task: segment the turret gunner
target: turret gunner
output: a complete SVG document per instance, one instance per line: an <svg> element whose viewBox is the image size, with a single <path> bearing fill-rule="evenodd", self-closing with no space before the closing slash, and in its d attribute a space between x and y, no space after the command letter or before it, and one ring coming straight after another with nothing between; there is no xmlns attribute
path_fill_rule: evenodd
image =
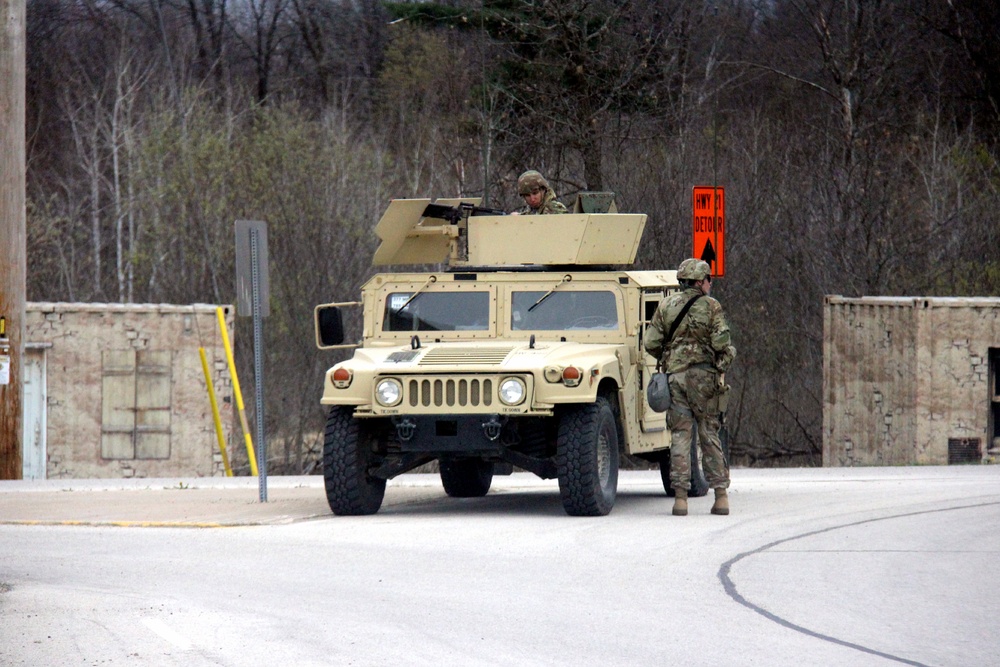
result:
<svg viewBox="0 0 1000 667"><path fill-rule="evenodd" d="M518 180L518 192L524 199L525 205L513 213L525 215L530 214L545 214L568 213L567 208L557 200L555 194L547 181L538 171L530 170L523 173Z"/></svg>

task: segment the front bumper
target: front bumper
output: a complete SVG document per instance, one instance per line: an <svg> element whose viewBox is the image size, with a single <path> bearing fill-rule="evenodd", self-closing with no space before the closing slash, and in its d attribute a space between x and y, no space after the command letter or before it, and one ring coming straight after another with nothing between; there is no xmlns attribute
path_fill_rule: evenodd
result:
<svg viewBox="0 0 1000 667"><path fill-rule="evenodd" d="M503 450L500 437L506 419L499 414L475 415L448 414L444 415L409 415L391 419L397 435L395 441L402 453L418 452L429 453L458 453L481 456L499 456Z"/></svg>

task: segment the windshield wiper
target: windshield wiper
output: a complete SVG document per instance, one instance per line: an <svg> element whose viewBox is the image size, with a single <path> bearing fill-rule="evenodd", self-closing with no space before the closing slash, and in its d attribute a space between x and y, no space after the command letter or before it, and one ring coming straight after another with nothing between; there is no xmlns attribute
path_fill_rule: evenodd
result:
<svg viewBox="0 0 1000 667"><path fill-rule="evenodd" d="M527 312L531 312L539 305L550 296L562 285L571 281L573 277L567 273L560 282L538 299L532 306L528 308Z"/></svg>
<svg viewBox="0 0 1000 667"><path fill-rule="evenodd" d="M424 285L417 290L400 306L392 311L392 314L399 314L404 309L425 289L430 285L436 282L437 278L432 275Z"/></svg>

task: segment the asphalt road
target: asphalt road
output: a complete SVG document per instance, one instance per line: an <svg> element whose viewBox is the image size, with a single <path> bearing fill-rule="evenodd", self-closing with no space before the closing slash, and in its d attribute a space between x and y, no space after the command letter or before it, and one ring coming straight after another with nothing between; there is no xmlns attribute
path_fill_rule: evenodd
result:
<svg viewBox="0 0 1000 667"><path fill-rule="evenodd" d="M383 511L373 517L339 518L289 500L280 513L254 503L247 488L203 489L208 495L185 495L204 480L178 482L178 497L206 502L216 496L218 511L231 516L233 504L256 519L212 522L210 508L197 514L202 530L166 521L109 524L115 517L139 515L149 493L167 493L167 487L99 492L100 482L61 492L0 484L0 665L690 665L999 665L1000 467L734 470L730 517L709 516L710 498L694 499L688 517L673 517L656 473L623 473L617 506L607 518L570 518L563 514L555 484L520 475L501 479L486 499L446 499L433 478L390 487ZM65 513L48 500L41 524L26 508L49 493L64 494ZM310 499L317 481L298 477L286 485ZM71 525L66 517L89 511L88 525ZM239 503L223 500L238 492Z"/></svg>

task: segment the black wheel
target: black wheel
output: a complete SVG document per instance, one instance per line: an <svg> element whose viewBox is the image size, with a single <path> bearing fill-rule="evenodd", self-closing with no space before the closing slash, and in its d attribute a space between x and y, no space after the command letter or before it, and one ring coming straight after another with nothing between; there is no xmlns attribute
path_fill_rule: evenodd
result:
<svg viewBox="0 0 1000 667"><path fill-rule="evenodd" d="M489 491L493 476L493 463L479 459L441 459L440 464L440 475L446 494L452 497L464 498L485 496Z"/></svg>
<svg viewBox="0 0 1000 667"><path fill-rule="evenodd" d="M701 497L707 495L709 488L700 460L700 449L697 443L697 425L695 424L692 431L690 488L688 492L688 497ZM661 480L668 497L675 497L675 492L670 483L670 462L669 451L661 461L660 468Z"/></svg>
<svg viewBox="0 0 1000 667"><path fill-rule="evenodd" d="M376 454L373 450L373 439L367 424L353 417L351 408L347 406L334 406L329 413L325 431L323 455L325 487L328 503L335 515L367 515L377 513L383 501L386 481L369 476L369 468L375 461Z"/></svg>
<svg viewBox="0 0 1000 667"><path fill-rule="evenodd" d="M688 492L689 497L702 497L708 494L709 490L709 486L704 474L701 458L701 453L700 448L697 444L697 425L695 425L693 434L694 436L692 444L691 459L692 463L691 468L691 487Z"/></svg>
<svg viewBox="0 0 1000 667"><path fill-rule="evenodd" d="M565 511L571 516L602 516L608 514L613 507L616 495L619 463L619 441L617 423L610 403L607 398L600 395L594 403L570 408L561 416L558 429L556 461L560 492Z"/></svg>

